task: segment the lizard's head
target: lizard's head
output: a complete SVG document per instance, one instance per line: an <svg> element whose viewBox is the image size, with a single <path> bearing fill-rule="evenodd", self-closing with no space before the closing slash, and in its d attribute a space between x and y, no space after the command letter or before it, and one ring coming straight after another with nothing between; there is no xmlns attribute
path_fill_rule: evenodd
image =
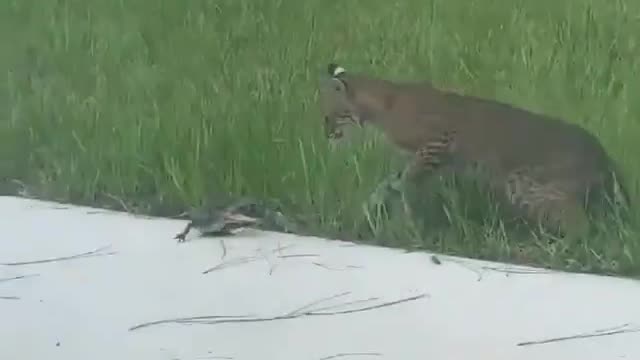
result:
<svg viewBox="0 0 640 360"><path fill-rule="evenodd" d="M326 137L333 141L342 138L344 134L344 126L353 125L363 126L363 118L354 103L354 90L350 85L345 69L332 62L327 68L329 76L321 78L319 89L319 98L324 119L324 128Z"/></svg>

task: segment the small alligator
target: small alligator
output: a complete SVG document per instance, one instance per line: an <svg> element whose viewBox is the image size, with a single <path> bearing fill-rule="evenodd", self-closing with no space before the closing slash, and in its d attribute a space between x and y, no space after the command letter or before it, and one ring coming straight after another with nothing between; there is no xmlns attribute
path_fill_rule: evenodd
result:
<svg viewBox="0 0 640 360"><path fill-rule="evenodd" d="M193 227L205 236L221 236L230 235L244 228L251 227L258 227L265 230L270 230L288 232L295 232L298 226L288 219L279 211L261 202L244 198L234 202L230 206L220 207L205 206L191 210L188 214L189 222L183 231L175 235L174 239L176 239L180 242L185 242L187 235Z"/></svg>

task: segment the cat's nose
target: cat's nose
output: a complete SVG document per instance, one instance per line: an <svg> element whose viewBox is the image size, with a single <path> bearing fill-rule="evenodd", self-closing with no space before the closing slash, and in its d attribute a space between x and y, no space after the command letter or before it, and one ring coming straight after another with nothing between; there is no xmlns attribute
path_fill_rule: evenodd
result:
<svg viewBox="0 0 640 360"><path fill-rule="evenodd" d="M329 134L329 138L332 139L339 139L343 137L343 132L340 130L334 130Z"/></svg>

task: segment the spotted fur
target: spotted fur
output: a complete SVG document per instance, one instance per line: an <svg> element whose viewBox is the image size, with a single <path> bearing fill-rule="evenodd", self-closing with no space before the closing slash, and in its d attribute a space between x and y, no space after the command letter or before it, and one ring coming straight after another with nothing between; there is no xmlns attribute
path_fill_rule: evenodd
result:
<svg viewBox="0 0 640 360"><path fill-rule="evenodd" d="M530 218L564 226L581 217L580 210L584 199L592 192L610 196L620 175L614 163L595 136L577 125L498 102L436 89L427 82L395 82L349 72L336 64L329 64L327 77L322 79L320 85L320 98L327 137L335 140L342 137L345 126L362 126L371 125L381 130L398 148L414 155L404 174L409 178L420 172L433 173L443 168L478 165L488 171L491 183L496 185L508 203ZM621 186L624 202L628 203L626 192Z"/></svg>
<svg viewBox="0 0 640 360"><path fill-rule="evenodd" d="M430 174L440 169L443 165L446 166L449 158L452 154L453 146L455 139L455 131L447 131L444 132L434 139L425 141L424 145L420 146L415 153L412 161L407 168L405 175L411 177L418 173L423 173Z"/></svg>

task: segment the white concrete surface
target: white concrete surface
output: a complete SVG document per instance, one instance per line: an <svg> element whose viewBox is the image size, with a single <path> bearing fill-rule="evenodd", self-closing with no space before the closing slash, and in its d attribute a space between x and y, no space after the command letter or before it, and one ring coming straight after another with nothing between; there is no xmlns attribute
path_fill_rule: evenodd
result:
<svg viewBox="0 0 640 360"><path fill-rule="evenodd" d="M0 263L4 264L75 255L108 246L98 254L112 254L27 265L0 265L0 359L22 360L37 359L164 359L311 360L330 359L515 359L522 360L535 359L640 359L640 331L522 346L518 343L593 333L609 328L640 329L640 284L636 281L594 276L543 272L492 263L442 257L442 264L433 263L429 254L411 253L329 240L247 230L226 239L226 257L219 238L195 238L181 245L171 238L185 226L185 221L137 218L124 214L9 197L0 197ZM427 293L428 297L361 312L268 321L190 325L169 323L129 330L137 324L165 319L208 315L270 317L292 313L338 311L366 307ZM231 265L203 274L205 270L223 262Z"/></svg>

